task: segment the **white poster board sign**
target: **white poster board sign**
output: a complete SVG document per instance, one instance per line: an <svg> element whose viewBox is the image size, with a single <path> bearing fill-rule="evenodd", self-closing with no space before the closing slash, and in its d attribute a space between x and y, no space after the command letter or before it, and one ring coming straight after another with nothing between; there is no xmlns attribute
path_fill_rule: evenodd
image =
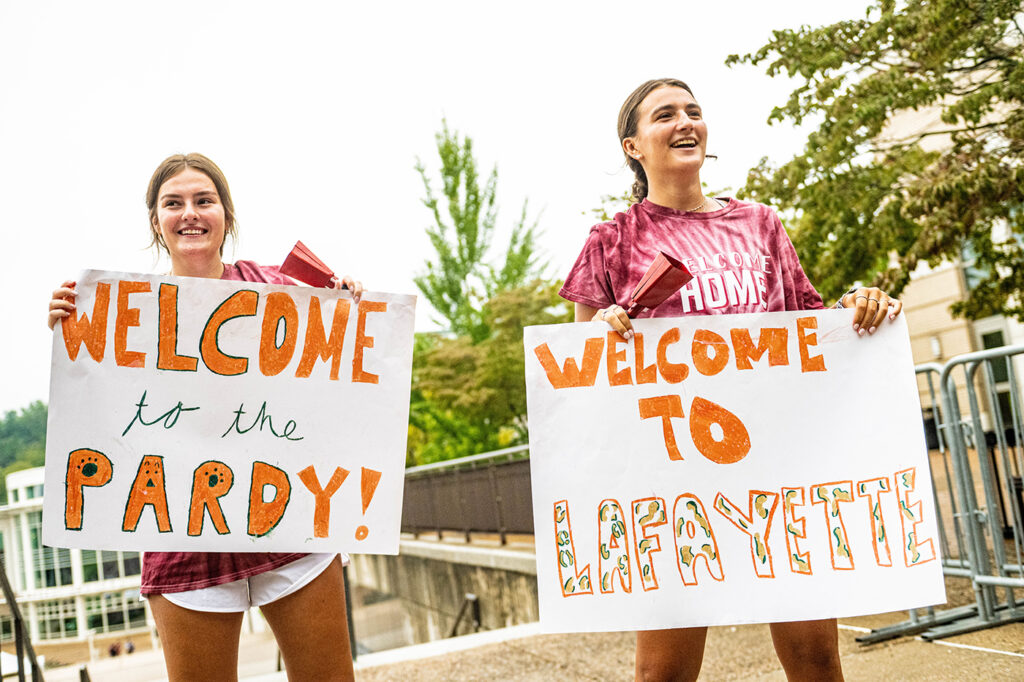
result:
<svg viewBox="0 0 1024 682"><path fill-rule="evenodd" d="M626 341L600 323L528 327L525 342L539 599L542 626L549 631L609 631L813 619L891 611L945 602L931 481L906 324L902 317L861 338L852 329L852 310L637 320L634 340Z"/></svg>
<svg viewBox="0 0 1024 682"><path fill-rule="evenodd" d="M47 441L43 533L47 545L118 550L199 551L350 551L396 555L398 549L409 403L415 296L366 292L356 305L345 291L231 281L88 271L77 280L77 311L54 329Z"/></svg>

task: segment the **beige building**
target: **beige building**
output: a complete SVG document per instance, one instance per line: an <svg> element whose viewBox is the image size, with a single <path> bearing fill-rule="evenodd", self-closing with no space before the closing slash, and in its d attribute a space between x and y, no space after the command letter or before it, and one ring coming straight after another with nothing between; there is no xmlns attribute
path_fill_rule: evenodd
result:
<svg viewBox="0 0 1024 682"><path fill-rule="evenodd" d="M933 269L925 267L918 268L910 283L901 295L908 324L914 361L918 367L927 363L944 364L954 357L966 353L1008 345L1024 343L1024 326L1012 318L994 316L973 321L951 316L950 306L965 297L974 275L968 263L944 263ZM1009 426L1010 404L1010 384L1007 369L996 362L993 366L995 390L1004 420L1004 427ZM958 370L954 374L962 413L966 413L968 404L964 373ZM919 375L918 381L922 404L926 408L932 403L928 385L923 375ZM991 412L992 406L986 401L983 406L982 427L987 430L994 428L995 421ZM1024 377L1024 357L1014 359L1014 371L1018 377ZM978 395L984 395L983 384L979 383L976 388ZM936 374L934 388L937 397L939 388Z"/></svg>
<svg viewBox="0 0 1024 682"><path fill-rule="evenodd" d="M0 556L33 642L74 639L83 640L89 636L120 632L138 634L148 633L152 624L147 603L140 599L141 562L139 553L73 549L48 547L42 543L43 467L13 472L6 477L8 504L0 506ZM0 599L0 642L14 641L13 620L4 600Z"/></svg>

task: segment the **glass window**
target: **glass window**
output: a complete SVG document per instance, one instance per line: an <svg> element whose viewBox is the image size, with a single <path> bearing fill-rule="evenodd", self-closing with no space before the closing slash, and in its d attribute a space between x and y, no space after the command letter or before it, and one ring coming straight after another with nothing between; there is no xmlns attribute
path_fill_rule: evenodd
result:
<svg viewBox="0 0 1024 682"><path fill-rule="evenodd" d="M989 361L991 366L994 379L996 383L1007 382L1009 378L1007 367L1007 359L1003 358L999 358ZM982 345L984 349L988 349L997 348L1005 345L1003 332L999 330L981 335Z"/></svg>
<svg viewBox="0 0 1024 682"><path fill-rule="evenodd" d="M13 617L9 615L0 615L0 641L7 642L14 641L13 624Z"/></svg>
<svg viewBox="0 0 1024 682"><path fill-rule="evenodd" d="M39 620L40 639L53 639L77 636L77 623L74 599L66 599L42 602L37 605L37 613Z"/></svg>
<svg viewBox="0 0 1024 682"><path fill-rule="evenodd" d="M121 555L123 556L124 575L127 576L139 575L141 572L141 566L139 554L136 552L125 552Z"/></svg>
<svg viewBox="0 0 1024 682"><path fill-rule="evenodd" d="M14 503L18 502L18 491L19 490L15 489L10 491L11 502Z"/></svg>
<svg viewBox="0 0 1024 682"><path fill-rule="evenodd" d="M84 582L94 582L99 580L99 574L97 558L97 552L94 550L82 550L81 554L82 556L83 578Z"/></svg>
<svg viewBox="0 0 1024 682"><path fill-rule="evenodd" d="M120 577L118 557L118 553L111 551L102 551L102 569L103 579L110 579Z"/></svg>
<svg viewBox="0 0 1024 682"><path fill-rule="evenodd" d="M137 589L124 592L110 593L86 598L86 611L88 628L99 633L119 631L129 628L141 628L146 626L146 618L144 604L138 599L139 593Z"/></svg>

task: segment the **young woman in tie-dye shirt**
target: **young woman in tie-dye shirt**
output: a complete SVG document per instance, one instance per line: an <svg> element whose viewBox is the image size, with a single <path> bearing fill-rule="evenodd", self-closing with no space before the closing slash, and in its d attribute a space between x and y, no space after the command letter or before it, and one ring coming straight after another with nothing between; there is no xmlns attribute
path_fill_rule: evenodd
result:
<svg viewBox="0 0 1024 682"><path fill-rule="evenodd" d="M707 128L691 89L680 80L664 79L645 82L625 102L619 114L618 131L627 163L636 176L632 194L636 203L610 221L594 226L560 293L575 304L576 321L603 320L628 339L633 328L625 312L632 291L660 250L681 260L695 279L655 309L642 312L639 317L697 315L823 309L822 299L806 277L794 249L776 214L764 205L704 195L699 174L705 155ZM789 679L842 680L836 620L772 623L771 630L776 651ZM696 680L701 666L707 627L644 631L637 634L636 671L638 680ZM856 308L853 325L860 335L872 334L886 319L896 319L902 304L876 288L856 288L845 294L835 306Z"/></svg>

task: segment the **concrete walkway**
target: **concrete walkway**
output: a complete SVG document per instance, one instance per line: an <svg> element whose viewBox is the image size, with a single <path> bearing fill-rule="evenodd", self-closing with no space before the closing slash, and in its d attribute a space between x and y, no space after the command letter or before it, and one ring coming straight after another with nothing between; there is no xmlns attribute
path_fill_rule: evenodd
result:
<svg viewBox="0 0 1024 682"><path fill-rule="evenodd" d="M610 681L633 679L635 634L627 633L540 634L539 624L534 623L359 656L356 666L357 682L411 681L494 682L513 679L526 682L555 680ZM840 620L840 651L847 680L1024 680L1024 623L1016 623L928 643L908 636L873 645L863 646L854 640L862 633L906 620L905 611ZM765 624L710 629L700 680L740 680L785 681ZM166 679L161 650L147 650L87 664L92 681L147 682ZM242 635L239 657L239 678L255 682L284 682L286 675L276 672L277 648L270 633ZM970 603L972 596L967 580L946 578L947 594L951 605ZM47 682L78 682L77 666L45 670ZM1024 591L1017 590L1018 603L1024 601Z"/></svg>
<svg viewBox="0 0 1024 682"><path fill-rule="evenodd" d="M536 623L361 656L357 664L356 679L360 682L374 682L415 680L460 682L514 680L533 682L556 680L606 681L632 681L634 634L628 633L541 634ZM902 620L906 614L896 613L841 620L840 647L847 680L1024 680L1024 624L1014 624L931 643L909 637L869 646L858 645L854 638L863 631ZM778 682L786 680L773 653L767 625L711 628L701 675L701 680L755 680ZM160 651L150 651L89 663L90 678L96 682L143 682L166 679ZM239 677L254 682L284 682L285 674L275 672L276 648L270 635L249 635L242 638ZM46 670L47 682L78 681L77 667Z"/></svg>

